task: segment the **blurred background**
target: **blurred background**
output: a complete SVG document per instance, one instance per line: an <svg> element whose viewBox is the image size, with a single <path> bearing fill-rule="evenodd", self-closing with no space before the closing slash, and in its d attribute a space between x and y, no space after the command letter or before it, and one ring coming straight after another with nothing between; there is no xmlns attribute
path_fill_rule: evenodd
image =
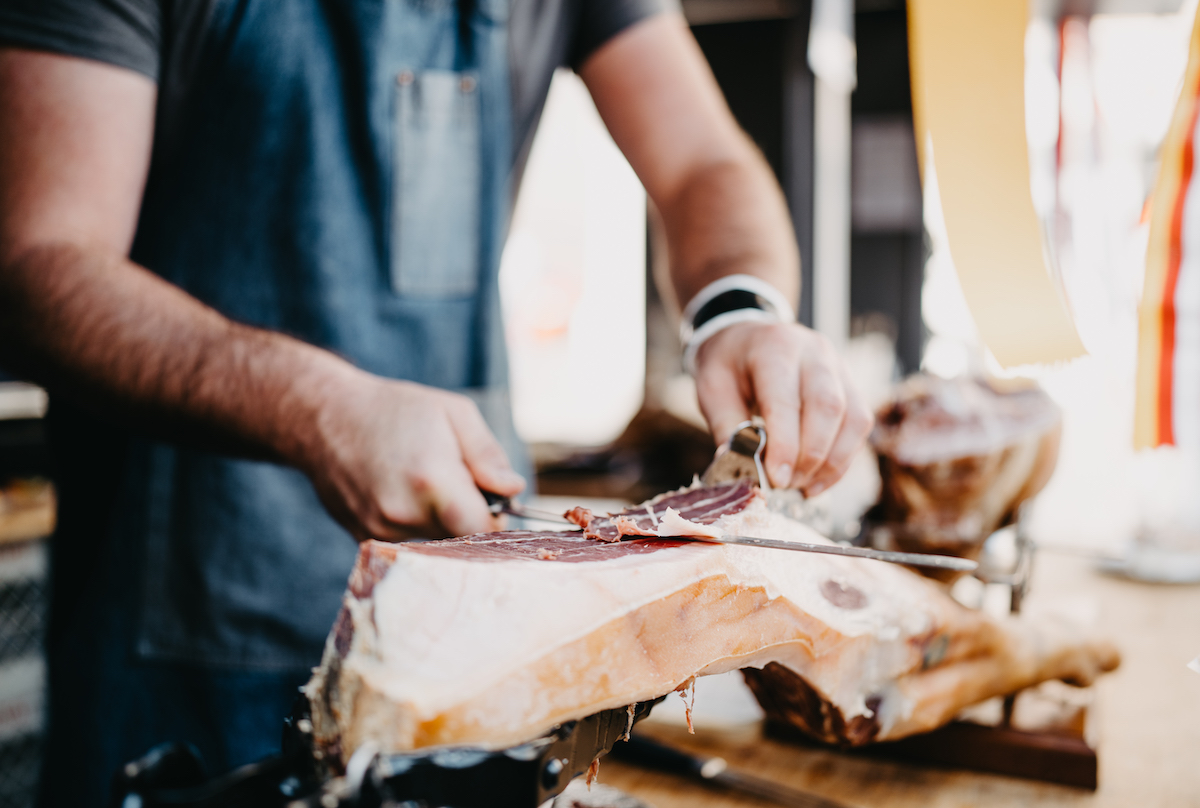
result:
<svg viewBox="0 0 1200 808"><path fill-rule="evenodd" d="M1186 553L1200 550L1200 459L1194 446L1133 451L1133 414L1137 327L1148 227L1146 212L1163 141L1181 85L1197 0L1035 0L1025 42L1025 124L1029 157L1029 186L1055 280L1088 354L1066 362L1003 369L980 339L951 257L935 169L920 170L909 69L909 12L904 1L682 0L683 10L736 117L761 150L786 193L802 258L801 321L826 333L843 352L872 407L884 406L899 379L922 370L937 377L1036 381L1062 411L1061 446L1053 476L1021 516L1023 530L1041 546L1116 557L1147 541ZM562 70L555 79L516 205L501 272L517 431L533 448L541 496L635 501L687 483L711 461L713 447L681 363L677 303L658 292L668 259L662 235L637 179L605 131L579 77ZM53 526L53 491L40 420L47 402L39 389L0 377L0 776L0 808L30 805L39 752L46 537ZM860 538L864 513L879 499L880 477L875 454L866 449L845 480L822 496L825 529L839 538Z"/></svg>
<svg viewBox="0 0 1200 808"><path fill-rule="evenodd" d="M1025 85L1031 192L1057 278L1088 355L1065 363L1002 369L982 343L962 295L946 236L934 170L921 179L913 123L907 11L902 0L857 0L850 29L857 57L845 126L821 103L810 50L811 3L780 0L685 0L683 8L737 118L765 155L788 196L805 275L799 317L839 343L872 405L883 404L894 381L919 369L943 377L977 376L1034 378L1064 411L1062 444L1055 475L1030 509L1029 530L1040 542L1115 551L1145 530L1200 532L1200 499L1189 495L1200 481L1200 459L1193 450L1169 447L1134 454L1132 438L1137 325L1148 225L1145 212L1157 169L1157 157L1183 78L1196 0L1036 1L1026 36ZM606 134L579 78L565 71L557 75L518 202L502 270L518 431L535 448L542 493L637 498L686 483L710 458L691 382L681 371L676 303L656 291L668 257L638 182ZM852 519L874 501L873 460L869 458L829 495L840 515ZM816 167L844 162L845 216L828 215L840 200ZM848 246L832 259L818 247L822 236Z"/></svg>

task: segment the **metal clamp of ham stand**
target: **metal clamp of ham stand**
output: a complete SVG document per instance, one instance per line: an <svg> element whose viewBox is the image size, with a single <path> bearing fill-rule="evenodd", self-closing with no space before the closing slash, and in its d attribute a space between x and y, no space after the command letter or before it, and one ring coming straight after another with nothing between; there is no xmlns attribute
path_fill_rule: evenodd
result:
<svg viewBox="0 0 1200 808"><path fill-rule="evenodd" d="M763 455L767 442L767 435L761 419L757 418L743 422L735 427L728 441L719 448L714 459L700 478L705 485L713 485L747 479L757 484L764 492L770 490L771 486L763 465Z"/></svg>

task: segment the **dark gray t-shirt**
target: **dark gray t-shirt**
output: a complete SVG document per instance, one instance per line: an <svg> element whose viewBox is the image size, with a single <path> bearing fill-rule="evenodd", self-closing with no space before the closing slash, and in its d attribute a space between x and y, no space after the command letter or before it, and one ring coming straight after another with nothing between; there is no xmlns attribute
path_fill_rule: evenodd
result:
<svg viewBox="0 0 1200 808"><path fill-rule="evenodd" d="M198 52L214 5L221 0L0 0L0 44L41 50L95 60L131 69L159 82L162 101L168 104L190 78L191 57ZM553 71L560 66L579 67L594 50L625 28L653 14L678 9L678 0L513 0L508 28L514 130L518 175L527 155Z"/></svg>

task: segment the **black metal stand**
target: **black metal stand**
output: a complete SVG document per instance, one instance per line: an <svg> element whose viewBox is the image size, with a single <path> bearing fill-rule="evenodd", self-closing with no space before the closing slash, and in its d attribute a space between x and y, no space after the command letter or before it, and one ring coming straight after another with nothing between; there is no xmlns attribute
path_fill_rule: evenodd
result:
<svg viewBox="0 0 1200 808"><path fill-rule="evenodd" d="M594 761L611 750L660 700L600 712L581 720L562 724L542 737L520 746L498 751L460 747L394 755L372 755L361 750L341 776L331 776L314 753L307 701L300 697L294 715L285 722L282 754L237 769L217 778L207 779L197 752L185 744L164 744L123 767L114 779L110 808L285 808L373 808L402 805L406 808L536 808L563 791L571 780L585 773Z"/></svg>

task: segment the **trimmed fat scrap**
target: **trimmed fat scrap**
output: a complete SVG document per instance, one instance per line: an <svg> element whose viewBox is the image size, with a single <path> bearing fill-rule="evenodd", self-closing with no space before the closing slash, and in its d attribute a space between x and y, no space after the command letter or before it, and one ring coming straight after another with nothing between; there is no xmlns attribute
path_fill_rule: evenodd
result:
<svg viewBox="0 0 1200 808"><path fill-rule="evenodd" d="M617 528L618 537L632 536L649 537L658 537L657 531L651 529L647 529L640 526L637 521L625 516L617 516L612 521L613 525Z"/></svg>
<svg viewBox="0 0 1200 808"><path fill-rule="evenodd" d="M580 527L586 532L590 526L593 518L592 512L586 508L577 506L565 512L563 515L566 520Z"/></svg>
<svg viewBox="0 0 1200 808"><path fill-rule="evenodd" d="M669 509L693 525L716 532L819 543L828 541L770 508L758 490L742 483L682 489L616 515L592 518L588 528L606 541L591 540L576 532L516 531L413 544L364 543L322 662L305 689L312 708L315 742L330 757L344 761L367 741L387 754L448 745L503 749L538 738L557 724L667 695L698 676L742 669L766 711L821 740L850 745L902 737L946 722L967 705L1054 677L1082 684L1118 664L1115 648L1071 626L1050 621L996 620L961 607L934 584L902 567L869 560L652 537L620 539L620 524L670 532Z"/></svg>
<svg viewBox="0 0 1200 808"><path fill-rule="evenodd" d="M648 506L649 514L653 520L653 527L645 526L632 517L625 515L618 515L611 518L612 525L616 527L617 539L609 539L599 535L594 537L608 541L618 540L627 536L668 538L673 537L720 538L724 533L711 525L706 525L688 520L672 507L667 507L660 520Z"/></svg>

